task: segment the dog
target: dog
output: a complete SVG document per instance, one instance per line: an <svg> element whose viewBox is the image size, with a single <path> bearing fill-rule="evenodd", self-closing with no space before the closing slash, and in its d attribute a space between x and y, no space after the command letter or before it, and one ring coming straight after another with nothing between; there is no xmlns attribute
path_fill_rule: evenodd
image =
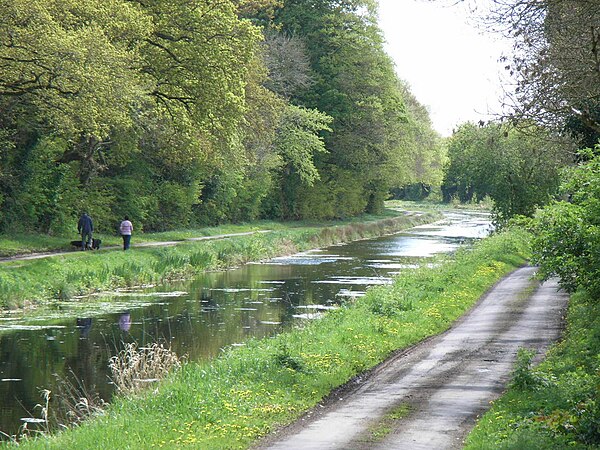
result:
<svg viewBox="0 0 600 450"><path fill-rule="evenodd" d="M89 243L85 243L85 250L96 250L100 249L101 243L101 239L99 239L93 238L92 240L91 247ZM80 240L74 240L70 242L71 245L79 249L81 249L82 245L82 241Z"/></svg>

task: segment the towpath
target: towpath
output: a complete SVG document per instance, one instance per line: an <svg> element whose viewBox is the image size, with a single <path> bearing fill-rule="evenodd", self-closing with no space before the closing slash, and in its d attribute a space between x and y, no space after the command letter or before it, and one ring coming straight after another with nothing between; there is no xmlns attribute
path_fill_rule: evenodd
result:
<svg viewBox="0 0 600 450"><path fill-rule="evenodd" d="M497 284L473 309L448 331L394 356L369 374L338 391L296 423L267 438L259 448L277 450L343 449L348 450L373 449L381 450L402 449L446 449L461 448L466 435L473 427L478 416L489 408L489 403L500 395L509 379L518 349L522 347L534 349L540 358L552 342L559 338L562 328L563 314L568 301L567 295L559 291L555 280L540 285L532 279L535 268L525 267L514 272Z"/></svg>
<svg viewBox="0 0 600 450"><path fill-rule="evenodd" d="M256 231L244 232L195 237L188 238L180 240L149 242L143 242L131 245L136 248L145 247L172 246L191 241L200 241L224 239L233 237L244 236L260 233L267 233L272 230L260 230ZM81 250L73 250L69 251L63 251L45 252L25 254L6 257L0 257L0 262L10 261L38 259L61 255L71 254ZM121 246L105 246L99 251L121 249Z"/></svg>

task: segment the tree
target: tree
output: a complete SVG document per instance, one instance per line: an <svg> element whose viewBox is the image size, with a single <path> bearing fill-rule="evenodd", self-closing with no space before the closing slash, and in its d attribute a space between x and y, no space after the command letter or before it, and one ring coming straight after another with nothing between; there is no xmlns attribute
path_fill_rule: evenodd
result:
<svg viewBox="0 0 600 450"><path fill-rule="evenodd" d="M404 149L402 153L398 152L398 157L395 165L389 167L393 171L390 175L394 187L406 187L411 185L433 187L439 187L442 183L444 175L443 170L447 151L444 141L434 129L427 108L420 103L410 90L408 85L404 82L399 81L399 85L406 108L406 122L402 128L402 133L398 135L398 141L394 146Z"/></svg>
<svg viewBox="0 0 600 450"><path fill-rule="evenodd" d="M289 105L282 116L278 127L274 145L281 162L277 170L275 187L279 195L278 209L280 217L287 219L297 219L301 217L297 207L298 197L305 189L313 186L316 181L320 179L320 175L315 163L315 155L326 152L323 140L318 134L322 131L331 131L328 125L333 119L320 111Z"/></svg>
<svg viewBox="0 0 600 450"><path fill-rule="evenodd" d="M510 116L513 120L532 119L538 123L561 130L569 118L574 117L596 133L600 133L600 117L597 112L600 102L600 3L594 0L491 0L491 7L484 12L484 22L492 31L501 32L513 40L513 55L504 57L507 69L516 82L516 88L507 99L507 105L514 109ZM477 2L468 2L477 10Z"/></svg>
<svg viewBox="0 0 600 450"><path fill-rule="evenodd" d="M143 96L143 76L133 68L140 67L137 50L151 25L147 17L133 5L117 0L83 2L76 0L57 2L47 0L27 1L2 1L0 19L0 92L5 108L9 110L26 107L32 115L27 122L42 132L55 132L74 144L73 148L81 165L79 169L82 180L86 182L102 162L99 154L107 145L112 128L126 128L132 125L132 106L140 104Z"/></svg>
<svg viewBox="0 0 600 450"><path fill-rule="evenodd" d="M95 216L107 221L126 204L135 205L140 214L136 220L154 217L161 221L161 211L174 210L183 223L189 222L192 206L200 202L199 196L206 179L219 168L237 170L244 165L230 163L244 160L241 125L246 115L246 89L261 37L260 29L238 16L238 7L246 9L269 7L270 1L231 1L207 2L196 0L153 1L121 0L37 0L30 2L0 0L0 104L4 113L0 121L0 130L10 143L1 157L5 164L0 175L0 187L5 207L25 191L31 178L19 164L34 148L41 157L46 148L60 149L61 154L53 153L48 160L61 167L57 172L77 176L69 186L80 191L79 199L94 198ZM133 181L121 183L127 193L134 184L139 188L139 201L131 202L133 197L107 194L114 186L112 178ZM61 146L35 145L46 138L60 140ZM191 210L183 215L173 209L177 203ZM147 200L154 192L163 192L158 202Z"/></svg>
<svg viewBox="0 0 600 450"><path fill-rule="evenodd" d="M560 169L571 161L564 154L564 146L557 144L555 139L550 137L546 131L538 126L532 125L526 130L493 123L482 127L468 123L458 128L450 140L448 148L449 163L443 188L447 194L456 193L462 201L479 200L489 194L494 202L495 222L502 224L515 215L532 216L537 208L546 204L555 196L558 190Z"/></svg>
<svg viewBox="0 0 600 450"><path fill-rule="evenodd" d="M509 35L515 38L515 56L507 67L517 78L518 85L515 94L516 116L534 118L540 123L561 126L572 115L579 118L587 127L600 132L600 123L593 111L600 103L600 3L588 0L570 0L518 1L497 1L502 20L509 23Z"/></svg>
<svg viewBox="0 0 600 450"><path fill-rule="evenodd" d="M333 132L323 134L328 152L319 154L315 161L322 178L306 192L301 209L305 211L321 209L324 203L334 205L328 214L338 217L369 211L375 211L381 208L391 186L412 180L407 149L405 145L407 117L402 88L394 71L393 63L383 49L383 36L377 24L377 2L365 0L289 0L275 15L274 22L280 26L283 32L303 40L309 56L314 82L309 88L298 92L290 98L292 102L325 112L333 118L331 126Z"/></svg>
<svg viewBox="0 0 600 450"><path fill-rule="evenodd" d="M304 44L298 37L288 36L274 32L267 32L265 36L264 47L264 59L265 65L268 71L268 78L265 83L266 87L284 98L288 99L306 89L313 83L309 58Z"/></svg>

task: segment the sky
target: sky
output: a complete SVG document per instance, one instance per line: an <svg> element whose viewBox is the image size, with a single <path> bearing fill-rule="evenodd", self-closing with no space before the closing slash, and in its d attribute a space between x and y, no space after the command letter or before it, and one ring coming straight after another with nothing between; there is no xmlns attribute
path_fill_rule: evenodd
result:
<svg viewBox="0 0 600 450"><path fill-rule="evenodd" d="M433 2L425 0L379 0L379 24L387 41L385 49L395 62L397 75L407 82L419 102L428 107L434 128L444 136L449 136L457 125L467 121L489 120L501 111L503 65L498 60L502 54L509 52L510 44L496 35L482 33L473 22L472 14L465 5L449 6L449 2Z"/></svg>

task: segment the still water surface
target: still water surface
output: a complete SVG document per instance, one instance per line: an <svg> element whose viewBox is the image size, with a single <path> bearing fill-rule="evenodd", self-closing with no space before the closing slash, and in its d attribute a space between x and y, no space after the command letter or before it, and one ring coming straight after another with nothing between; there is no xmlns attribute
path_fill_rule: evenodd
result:
<svg viewBox="0 0 600 450"><path fill-rule="evenodd" d="M435 254L451 252L467 241L485 236L490 230L490 216L484 213L454 212L446 214L445 220L389 236L319 249L245 266L235 270L205 274L194 281L156 287L117 292L97 297L92 306L70 302L59 305L55 310L37 319L13 317L0 318L0 430L11 435L16 434L26 417L40 417L40 411L34 406L42 401L40 389L55 390L56 375L64 378L75 377L89 390L108 400L112 394L107 361L128 342L149 343L165 340L178 355L187 355L190 360L207 359L219 354L222 348L241 344L250 337L264 337L280 331L296 321L313 320L338 304L341 299L363 295L368 286L390 283L393 275L429 261Z"/></svg>

